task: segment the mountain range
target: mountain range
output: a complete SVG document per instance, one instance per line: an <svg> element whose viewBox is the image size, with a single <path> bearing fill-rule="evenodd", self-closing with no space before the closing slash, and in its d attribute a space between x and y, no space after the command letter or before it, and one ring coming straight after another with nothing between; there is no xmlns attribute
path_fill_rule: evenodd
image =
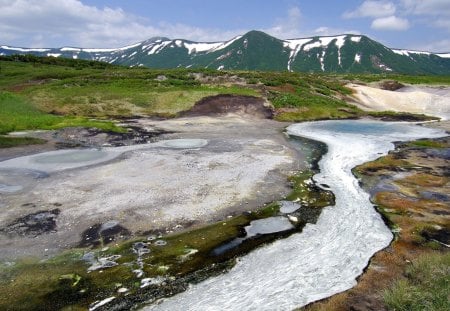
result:
<svg viewBox="0 0 450 311"><path fill-rule="evenodd" d="M250 31L244 35L222 42L197 42L181 39L171 39L163 37L156 37L128 46L112 49L67 47L57 48L25 48L5 46L0 46L0 55L31 54L38 56L48 56L101 61L117 65L134 66L142 66L152 68L208 68L220 70L255 70L342 73L390 73L413 74L438 74L443 75L450 74L450 53L436 53L395 49L389 48L363 35L346 34L335 36L320 36L305 38L281 40L259 31Z"/></svg>

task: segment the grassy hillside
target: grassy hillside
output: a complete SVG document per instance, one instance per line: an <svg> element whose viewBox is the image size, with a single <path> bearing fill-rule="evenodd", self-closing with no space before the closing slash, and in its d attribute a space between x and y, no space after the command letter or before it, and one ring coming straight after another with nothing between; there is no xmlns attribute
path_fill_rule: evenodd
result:
<svg viewBox="0 0 450 311"><path fill-rule="evenodd" d="M20 59L16 61L8 60L0 61L1 74L0 83L0 91L10 93L8 101L12 101L12 94L42 112L54 115L105 118L113 118L137 115L173 117L182 111L187 110L203 97L220 94L230 94L249 95L266 97L273 102L279 119L299 120L335 117L347 117L357 111L338 98L350 93L342 83L332 77L283 72L217 71L201 69L189 69L153 70L142 68L130 68L110 66L99 68L91 66L91 62L76 61L74 64L67 60L63 63L50 64L47 58L39 59L35 57L32 61ZM318 113L319 105L321 110L328 110L337 112L339 108L346 108L350 114L343 110L339 113ZM6 117L7 111L1 112Z"/></svg>
<svg viewBox="0 0 450 311"><path fill-rule="evenodd" d="M163 70L114 66L98 62L46 57L42 58L31 56L2 56L0 60L0 133L19 130L43 128L58 128L66 126L93 126L109 130L119 130L112 123L95 121L89 119L112 119L139 115L140 116L175 117L181 112L189 109L203 97L221 94L249 95L266 98L273 104L275 111L275 118L281 121L296 121L358 117L365 114L355 107L347 104L343 99L352 92L343 85L349 81L373 81L391 78L402 82L450 84L450 77L366 75L324 75L281 72L241 71L219 71L204 69L175 69Z"/></svg>
<svg viewBox="0 0 450 311"><path fill-rule="evenodd" d="M115 126L113 123L109 122L90 120L82 117L64 116L59 116L46 113L38 109L23 98L17 95L7 92L0 91L0 134L4 134L8 132L35 129L55 129L73 126L94 127L109 131L121 131L121 129Z"/></svg>

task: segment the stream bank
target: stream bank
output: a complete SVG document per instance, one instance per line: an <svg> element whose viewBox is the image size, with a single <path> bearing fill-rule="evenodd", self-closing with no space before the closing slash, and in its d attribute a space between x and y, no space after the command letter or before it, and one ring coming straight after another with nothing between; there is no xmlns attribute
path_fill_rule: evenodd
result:
<svg viewBox="0 0 450 311"><path fill-rule="evenodd" d="M336 197L336 205L323 210L316 224L308 224L302 232L257 249L244 257L227 273L192 286L185 292L145 308L144 310L172 310L182 304L185 310L211 309L256 310L292 309L346 290L356 285L356 279L363 271L372 255L389 244L393 236L370 203L368 194L361 189L351 171L352 167L375 158L393 148L391 141L411 139L415 137L442 136L442 131L428 130L411 125L370 121L325 121L296 124L288 127L288 133L321 141L327 143L329 152L320 161L321 172L313 178L319 184L327 184Z"/></svg>
<svg viewBox="0 0 450 311"><path fill-rule="evenodd" d="M387 248L375 254L364 273L358 280L358 284L350 290L321 301L313 303L303 309L308 311L329 310L342 311L351 309L356 311L371 310L388 310L388 305L384 297L387 291L398 280L405 280L406 271L422 256L449 254L449 234L450 196L448 167L450 163L450 137L446 137L434 139L425 139L409 142L396 144L396 148L387 155L376 160L356 167L354 172L361 182L364 189L371 194L371 200L383 216L394 235L394 240ZM409 291L409 297L414 297L414 293ZM425 308L425 306L420 307L416 302L415 308ZM445 124L433 124L441 128ZM408 298L401 303L406 306ZM431 295L435 293L420 293L426 295ZM422 299L420 303L426 303Z"/></svg>

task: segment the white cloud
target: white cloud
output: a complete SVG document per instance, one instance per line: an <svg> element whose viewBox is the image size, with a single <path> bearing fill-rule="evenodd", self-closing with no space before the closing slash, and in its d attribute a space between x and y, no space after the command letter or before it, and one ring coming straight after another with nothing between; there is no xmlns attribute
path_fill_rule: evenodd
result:
<svg viewBox="0 0 450 311"><path fill-rule="evenodd" d="M201 41L215 41L229 39L245 31L239 29L227 31L221 31L217 29L207 29L181 24L160 23L153 26L147 19L127 13L119 8L100 8L83 4L80 0L66 0L62 1L48 0L0 0L0 43L8 44L12 41L17 42L24 46L43 47L55 46L55 44L72 45L84 47L117 47L144 40L154 36L166 36L172 38L183 38Z"/></svg>
<svg viewBox="0 0 450 311"><path fill-rule="evenodd" d="M430 51L436 53L449 53L450 51L450 39L442 39L444 40L440 40L420 45L413 47L415 49L425 51Z"/></svg>
<svg viewBox="0 0 450 311"><path fill-rule="evenodd" d="M316 28L314 31L314 35L325 36L330 36L342 34L351 34L360 35L361 33L360 31L356 30L350 30L337 28L333 28L322 26L323 27Z"/></svg>
<svg viewBox="0 0 450 311"><path fill-rule="evenodd" d="M450 31L450 19L440 18L436 20L433 23L436 27L445 28Z"/></svg>
<svg viewBox="0 0 450 311"><path fill-rule="evenodd" d="M283 38L283 39L296 37L301 36L301 30L300 26L302 18L302 14L300 8L295 6L289 9L285 18L279 19L276 21L275 25L268 29L264 29L263 31L269 34L278 38Z"/></svg>
<svg viewBox="0 0 450 311"><path fill-rule="evenodd" d="M377 18L389 16L393 15L396 11L396 7L394 3L386 1L365 0L359 7L352 11L346 11L343 15L343 17L348 19L352 18L369 17L373 17Z"/></svg>
<svg viewBox="0 0 450 311"><path fill-rule="evenodd" d="M445 15L450 16L450 0L400 0L405 9L410 13L420 15Z"/></svg>
<svg viewBox="0 0 450 311"><path fill-rule="evenodd" d="M404 10L407 14L414 15L420 17L420 22L426 25L435 27L445 29L450 32L450 1L448 0L401 0L402 5Z"/></svg>
<svg viewBox="0 0 450 311"><path fill-rule="evenodd" d="M407 19L401 18L394 16L390 16L386 17L378 18L372 21L371 27L372 29L381 30L385 30L402 31L407 30L410 26L409 22Z"/></svg>

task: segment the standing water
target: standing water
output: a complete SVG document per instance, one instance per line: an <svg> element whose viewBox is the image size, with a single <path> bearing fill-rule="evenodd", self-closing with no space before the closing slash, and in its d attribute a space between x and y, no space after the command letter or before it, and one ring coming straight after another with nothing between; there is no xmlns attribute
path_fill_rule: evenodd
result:
<svg viewBox="0 0 450 311"><path fill-rule="evenodd" d="M230 272L191 286L187 291L144 308L144 310L175 310L182 306L184 310L289 310L349 289L356 284L356 279L363 271L372 255L387 246L393 236L369 201L369 195L360 188L350 170L356 165L373 160L395 147L391 142L396 141L445 136L445 132L407 124L370 121L322 121L290 125L287 130L289 135L300 136L324 142L328 145L328 152L319 163L321 172L314 177L317 183L327 184L336 196L336 205L323 210L316 224L307 224L302 233L296 234L256 250L240 259L236 265Z"/></svg>

